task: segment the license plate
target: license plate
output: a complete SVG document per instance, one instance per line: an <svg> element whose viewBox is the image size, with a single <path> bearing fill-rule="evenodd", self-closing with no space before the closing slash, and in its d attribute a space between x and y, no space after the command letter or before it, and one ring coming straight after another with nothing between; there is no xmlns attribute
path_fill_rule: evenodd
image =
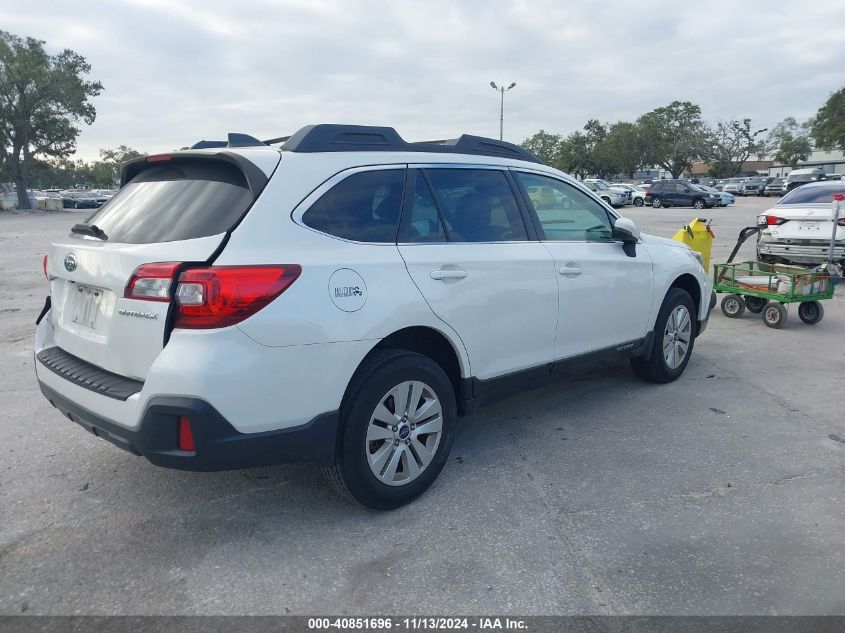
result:
<svg viewBox="0 0 845 633"><path fill-rule="evenodd" d="M799 229L804 230L816 232L821 231L822 227L822 223L813 221L803 221L799 223Z"/></svg>
<svg viewBox="0 0 845 633"><path fill-rule="evenodd" d="M71 318L72 322L91 329L95 328L97 317L100 311L100 305L103 299L104 291L100 289L78 284L73 287L74 298Z"/></svg>

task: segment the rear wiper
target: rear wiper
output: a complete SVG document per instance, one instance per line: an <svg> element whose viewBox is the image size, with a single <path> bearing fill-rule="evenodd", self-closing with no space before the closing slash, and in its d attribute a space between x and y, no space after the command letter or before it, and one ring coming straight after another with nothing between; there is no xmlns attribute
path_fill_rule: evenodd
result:
<svg viewBox="0 0 845 633"><path fill-rule="evenodd" d="M91 224L77 223L71 229L72 233L87 235L106 241L108 238L104 231L95 225Z"/></svg>

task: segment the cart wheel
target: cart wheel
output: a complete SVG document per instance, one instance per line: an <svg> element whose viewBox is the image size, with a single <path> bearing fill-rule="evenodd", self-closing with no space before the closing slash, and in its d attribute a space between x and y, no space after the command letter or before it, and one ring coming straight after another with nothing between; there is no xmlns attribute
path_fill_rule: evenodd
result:
<svg viewBox="0 0 845 633"><path fill-rule="evenodd" d="M814 325L821 321L824 315L824 310L822 304L817 301L808 301L799 303L798 314L799 318L806 324L810 325Z"/></svg>
<svg viewBox="0 0 845 633"><path fill-rule="evenodd" d="M766 303L764 299L757 297L748 296L744 298L744 302L747 309L751 312L757 314L761 313Z"/></svg>
<svg viewBox="0 0 845 633"><path fill-rule="evenodd" d="M787 310L786 306L778 302L768 302L763 309L763 319L765 324L772 328L778 329L782 328L787 318Z"/></svg>
<svg viewBox="0 0 845 633"><path fill-rule="evenodd" d="M724 297L721 302L721 309L724 315L730 318L739 318L744 314L746 307L741 296L736 294L729 294Z"/></svg>

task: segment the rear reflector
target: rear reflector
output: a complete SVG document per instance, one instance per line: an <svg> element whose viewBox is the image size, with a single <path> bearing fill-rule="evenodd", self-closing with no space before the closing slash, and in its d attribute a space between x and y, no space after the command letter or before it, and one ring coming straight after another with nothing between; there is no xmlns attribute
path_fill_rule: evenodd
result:
<svg viewBox="0 0 845 633"><path fill-rule="evenodd" d="M265 266L225 266L188 269L180 274L175 295L179 309L174 324L175 328L202 329L225 327L240 322L259 311L281 294L300 276L301 269L300 265L269 265Z"/></svg>
<svg viewBox="0 0 845 633"><path fill-rule="evenodd" d="M195 451L195 444L189 418L185 416L179 416L179 423L178 446L179 450L191 452Z"/></svg>
<svg viewBox="0 0 845 633"><path fill-rule="evenodd" d="M166 262L141 265L134 271L125 288L124 298L152 301L166 302L170 301L170 291L174 275L182 263L176 262Z"/></svg>

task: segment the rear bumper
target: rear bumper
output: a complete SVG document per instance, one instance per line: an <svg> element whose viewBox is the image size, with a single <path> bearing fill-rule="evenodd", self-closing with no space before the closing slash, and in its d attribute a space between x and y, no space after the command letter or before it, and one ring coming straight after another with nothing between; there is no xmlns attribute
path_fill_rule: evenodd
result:
<svg viewBox="0 0 845 633"><path fill-rule="evenodd" d="M830 242L819 241L811 244L809 240L799 244L782 241L765 241L761 239L758 243L758 256L769 256L778 257L796 263L819 264L828 260ZM834 259L838 261L845 259L845 245L838 239L834 249Z"/></svg>
<svg viewBox="0 0 845 633"><path fill-rule="evenodd" d="M166 397L152 398L147 405L139 425L133 429L129 429L79 406L39 380L40 389L49 402L69 419L98 436L133 454L145 457L155 465L174 469L194 471L221 471L303 461L329 465L334 464L338 421L338 411L327 412L317 416L305 424L280 430L255 433L240 433L211 405L201 399L181 397ZM195 445L195 451L178 450L178 421L181 416L189 417Z"/></svg>

